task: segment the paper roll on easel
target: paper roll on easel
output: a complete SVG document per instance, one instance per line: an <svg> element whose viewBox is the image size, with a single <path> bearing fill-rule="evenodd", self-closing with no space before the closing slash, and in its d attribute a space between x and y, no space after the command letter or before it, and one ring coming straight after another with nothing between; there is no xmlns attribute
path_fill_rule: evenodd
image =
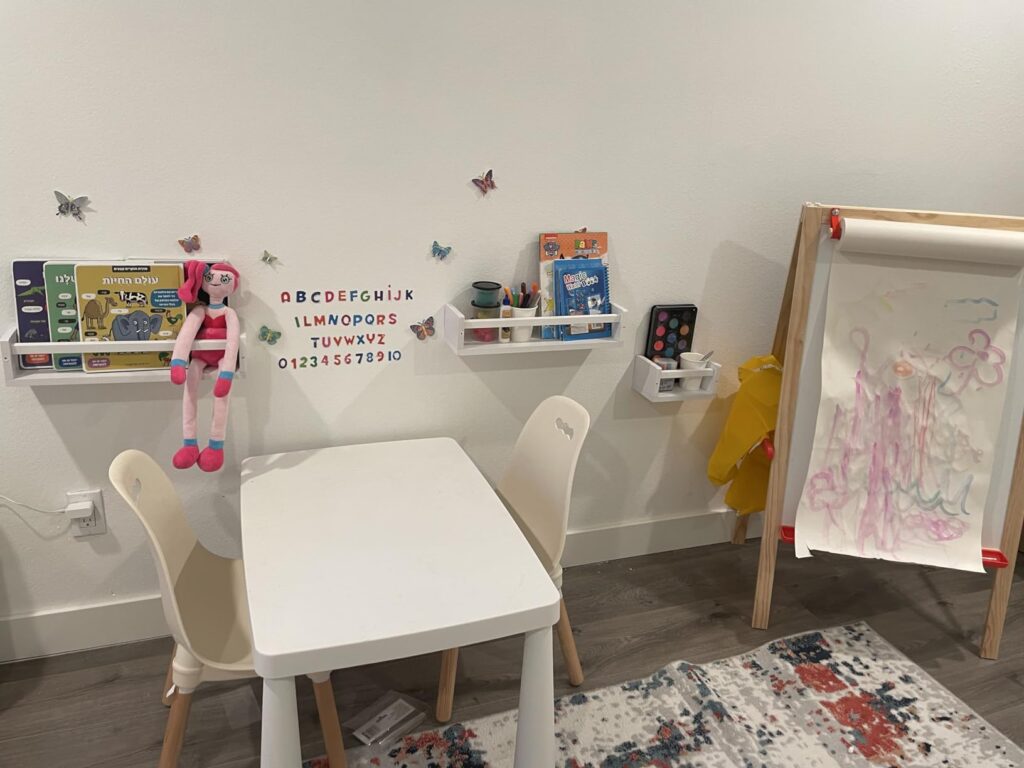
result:
<svg viewBox="0 0 1024 768"><path fill-rule="evenodd" d="M863 219L844 219L842 221L842 235L838 244L838 251L844 254L881 255L1007 265L1012 266L1024 266L1024 232L929 224L903 223Z"/></svg>

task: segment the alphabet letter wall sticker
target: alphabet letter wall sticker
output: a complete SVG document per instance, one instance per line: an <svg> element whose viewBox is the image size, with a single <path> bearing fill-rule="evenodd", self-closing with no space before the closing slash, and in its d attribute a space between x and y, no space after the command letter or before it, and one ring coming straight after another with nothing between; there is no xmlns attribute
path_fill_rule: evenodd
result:
<svg viewBox="0 0 1024 768"><path fill-rule="evenodd" d="M399 318L401 306L414 303L415 289L395 288L389 283L382 287L335 287L329 288L309 287L302 289L280 291L279 300L282 305L293 305L297 313L289 319L298 333L289 335L282 345L307 340L311 349L300 355L277 358L279 370L320 369L373 366L400 361L404 353L396 345L406 343L407 337L399 338L394 331L409 321ZM432 319L419 324L425 339L434 332Z"/></svg>

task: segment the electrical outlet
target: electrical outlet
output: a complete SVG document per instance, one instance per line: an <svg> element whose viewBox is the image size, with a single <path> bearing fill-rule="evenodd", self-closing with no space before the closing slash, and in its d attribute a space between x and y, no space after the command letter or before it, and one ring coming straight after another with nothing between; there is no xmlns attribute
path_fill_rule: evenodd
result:
<svg viewBox="0 0 1024 768"><path fill-rule="evenodd" d="M94 507L93 513L90 517L77 519L72 522L71 530L74 537L82 537L103 534L107 531L105 516L105 508L101 489L84 491L68 492L66 495L68 504L79 501L88 501L93 503Z"/></svg>

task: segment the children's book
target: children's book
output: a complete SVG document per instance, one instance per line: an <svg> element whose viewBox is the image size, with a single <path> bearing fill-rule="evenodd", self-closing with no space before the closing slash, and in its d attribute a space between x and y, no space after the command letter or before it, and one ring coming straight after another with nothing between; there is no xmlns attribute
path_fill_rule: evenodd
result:
<svg viewBox="0 0 1024 768"><path fill-rule="evenodd" d="M552 263L556 315L581 315L581 321L559 326L559 338L567 341L607 337L612 335L611 323L591 323L586 321L586 315L610 314L610 298L607 266L601 258L585 258L583 259L557 260Z"/></svg>
<svg viewBox="0 0 1024 768"><path fill-rule="evenodd" d="M76 342L80 340L76 290L75 285L75 263L46 262L43 268L50 337L55 342ZM58 354L53 355L53 366L57 371L74 370L82 370L81 354Z"/></svg>
<svg viewBox="0 0 1024 768"><path fill-rule="evenodd" d="M173 340L177 336L186 314L186 309L177 292L183 281L182 264L168 264L123 262L115 264L77 264L75 270L80 330L83 341L114 341ZM143 352L87 353L83 355L83 367L86 372L164 368L170 365L171 351L159 352Z"/></svg>
<svg viewBox="0 0 1024 768"><path fill-rule="evenodd" d="M556 314L555 297L552 267L554 261L567 259L600 258L606 265L608 260L607 232L580 232L576 233L547 233L540 236L540 316L550 316ZM554 339L559 337L558 326L542 326L542 338Z"/></svg>
<svg viewBox="0 0 1024 768"><path fill-rule="evenodd" d="M47 310L43 269L44 262L40 260L16 260L12 263L19 342L50 342L50 329L47 317ZM28 354L19 356L19 367L27 370L53 367L51 354Z"/></svg>

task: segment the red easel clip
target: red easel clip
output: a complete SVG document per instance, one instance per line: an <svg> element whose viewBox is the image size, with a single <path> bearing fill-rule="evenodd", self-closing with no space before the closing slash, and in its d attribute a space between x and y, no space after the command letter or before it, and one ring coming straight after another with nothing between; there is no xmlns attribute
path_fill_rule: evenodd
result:
<svg viewBox="0 0 1024 768"><path fill-rule="evenodd" d="M837 240L841 238L840 212L838 208L833 208L830 212L830 237Z"/></svg>

